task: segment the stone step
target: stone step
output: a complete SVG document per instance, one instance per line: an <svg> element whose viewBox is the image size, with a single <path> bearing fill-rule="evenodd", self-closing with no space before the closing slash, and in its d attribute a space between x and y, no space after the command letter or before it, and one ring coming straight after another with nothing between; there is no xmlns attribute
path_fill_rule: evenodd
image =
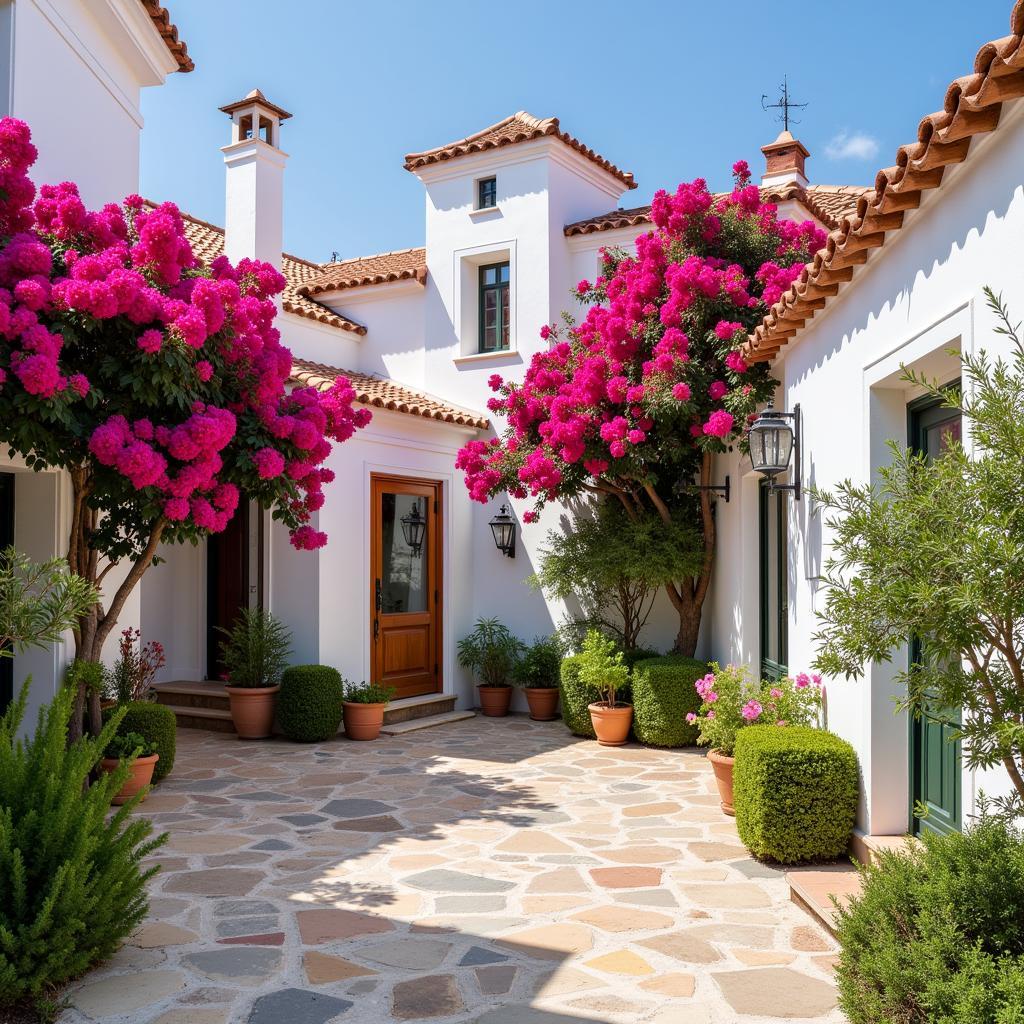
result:
<svg viewBox="0 0 1024 1024"><path fill-rule="evenodd" d="M229 699L223 683L214 681L176 681L155 684L154 689L157 702L177 708L202 708L229 711Z"/></svg>
<svg viewBox="0 0 1024 1024"><path fill-rule="evenodd" d="M476 712L468 710L462 711L451 710L443 713L391 723L385 723L381 730L382 734L389 735L399 735L421 729L444 725L476 717Z"/></svg>
<svg viewBox="0 0 1024 1024"><path fill-rule="evenodd" d="M861 892L861 880L859 870L852 864L841 864L825 868L804 868L792 870L786 874L786 880L790 887L790 898L831 934L836 935L837 912L832 900L833 896L842 904Z"/></svg>
<svg viewBox="0 0 1024 1024"><path fill-rule="evenodd" d="M878 854L882 851L888 851L900 853L905 851L908 843L919 846L921 840L907 835L871 835L855 831L851 837L850 848L851 855L860 863L865 865L878 862Z"/></svg>
<svg viewBox="0 0 1024 1024"><path fill-rule="evenodd" d="M177 706L161 701L174 712L178 728L189 728L228 733L234 733L235 729L229 709L186 706Z"/></svg>
<svg viewBox="0 0 1024 1024"><path fill-rule="evenodd" d="M440 694L429 694L415 697L399 699L391 702L385 710L384 717L385 724L395 724L417 719L431 717L453 711L457 699L454 695Z"/></svg>

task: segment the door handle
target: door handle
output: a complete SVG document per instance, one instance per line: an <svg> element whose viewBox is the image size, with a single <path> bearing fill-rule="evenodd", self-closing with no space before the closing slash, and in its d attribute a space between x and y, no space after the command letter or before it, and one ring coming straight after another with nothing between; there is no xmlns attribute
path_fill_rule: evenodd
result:
<svg viewBox="0 0 1024 1024"><path fill-rule="evenodd" d="M378 577L375 581L375 608L378 615L382 609L382 598L381 581Z"/></svg>
<svg viewBox="0 0 1024 1024"><path fill-rule="evenodd" d="M379 639L379 619L375 617L374 622L373 633L375 642Z"/></svg>

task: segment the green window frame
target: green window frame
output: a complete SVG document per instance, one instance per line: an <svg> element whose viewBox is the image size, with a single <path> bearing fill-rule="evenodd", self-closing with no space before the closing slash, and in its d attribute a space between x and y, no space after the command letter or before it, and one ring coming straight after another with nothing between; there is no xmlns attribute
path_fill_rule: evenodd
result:
<svg viewBox="0 0 1024 1024"><path fill-rule="evenodd" d="M497 204L496 177L489 177L491 178L480 179L477 184L477 208L482 210L495 208Z"/></svg>
<svg viewBox="0 0 1024 1024"><path fill-rule="evenodd" d="M759 555L760 640L761 678L775 681L787 677L788 671L788 579L786 491L771 489L767 481L761 481L759 487Z"/></svg>
<svg viewBox="0 0 1024 1024"><path fill-rule="evenodd" d="M479 293L478 297L479 317L478 349L481 353L503 351L510 349L510 313L509 300L510 264L506 261L479 267Z"/></svg>

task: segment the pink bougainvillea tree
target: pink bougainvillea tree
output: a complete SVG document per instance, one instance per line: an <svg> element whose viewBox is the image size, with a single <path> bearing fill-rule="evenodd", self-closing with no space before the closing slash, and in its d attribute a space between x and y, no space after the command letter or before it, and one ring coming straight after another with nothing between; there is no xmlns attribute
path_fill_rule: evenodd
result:
<svg viewBox="0 0 1024 1024"><path fill-rule="evenodd" d="M72 510L67 556L71 571L100 585L119 563L127 566L106 602L94 606L74 631L78 658L97 660L126 600L164 544L191 541L224 530L243 495L256 500L286 526L296 549L315 549L327 542L311 521L334 474L323 465L333 446L370 421L368 410L353 407L354 390L341 378L329 392L287 388L292 362L275 325L275 296L286 284L271 265L244 259L235 267L223 256L203 267L193 254L176 206L147 207L138 196L88 212L71 182L35 188L27 174L37 154L23 121L0 119L0 441L34 469L62 468L71 476ZM90 727L99 726L99 695L90 704ZM85 695L80 694L76 717L80 729Z"/></svg>
<svg viewBox="0 0 1024 1024"><path fill-rule="evenodd" d="M636 240L636 252L602 251L602 272L595 282L580 281L578 299L591 305L583 321L540 329L550 347L534 356L521 384L492 375L489 408L506 421L500 437L469 442L457 456L472 498L482 502L503 491L534 501L523 520L533 522L545 503L590 492L621 501L630 516L656 515L667 524L687 516L699 526L702 549L700 573L667 584L667 594L679 616L676 650L691 655L696 646L702 608L711 579L715 542L711 470L713 454L742 441L747 420L775 389L765 364L748 364L739 351L748 334L826 238L815 223L779 220L775 206L764 202L743 161L733 167L735 187L728 195L713 195L701 179L655 195L651 211L653 229Z"/></svg>

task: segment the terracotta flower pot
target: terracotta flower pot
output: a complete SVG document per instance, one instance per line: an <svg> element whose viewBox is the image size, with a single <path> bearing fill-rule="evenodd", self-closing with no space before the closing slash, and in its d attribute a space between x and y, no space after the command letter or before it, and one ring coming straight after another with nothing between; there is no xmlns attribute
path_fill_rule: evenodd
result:
<svg viewBox="0 0 1024 1024"><path fill-rule="evenodd" d="M343 701L343 716L344 730L347 737L352 740L362 741L375 740L379 735L383 724L384 712L388 703L364 703Z"/></svg>
<svg viewBox="0 0 1024 1024"><path fill-rule="evenodd" d="M234 687L229 685L224 688L228 694L232 719L239 739L258 739L267 738L272 735L276 701L275 697L280 688L279 686L253 688L245 687Z"/></svg>
<svg viewBox="0 0 1024 1024"><path fill-rule="evenodd" d="M530 719L537 721L548 721L555 720L558 716L557 712L559 697L559 691L557 687L526 687L525 692L530 712Z"/></svg>
<svg viewBox="0 0 1024 1024"><path fill-rule="evenodd" d="M129 777L121 789L112 799L112 803L116 805L122 805L151 783L156 763L159 759L158 753L144 757L139 757L131 764ZM104 772L109 773L116 771L120 763L118 758L102 758L101 767Z"/></svg>
<svg viewBox="0 0 1024 1024"><path fill-rule="evenodd" d="M478 690L482 715L492 717L503 717L508 716L512 692L512 688L508 686L493 686L479 685Z"/></svg>
<svg viewBox="0 0 1024 1024"><path fill-rule="evenodd" d="M733 804L733 772L735 761L734 757L721 754L716 750L712 749L708 751L707 758L711 762L720 798L720 805L723 812L730 816L736 816Z"/></svg>
<svg viewBox="0 0 1024 1024"><path fill-rule="evenodd" d="M627 704L616 704L610 707L605 701L589 704L590 716L599 745L618 746L624 745L627 741L633 717L633 707Z"/></svg>

